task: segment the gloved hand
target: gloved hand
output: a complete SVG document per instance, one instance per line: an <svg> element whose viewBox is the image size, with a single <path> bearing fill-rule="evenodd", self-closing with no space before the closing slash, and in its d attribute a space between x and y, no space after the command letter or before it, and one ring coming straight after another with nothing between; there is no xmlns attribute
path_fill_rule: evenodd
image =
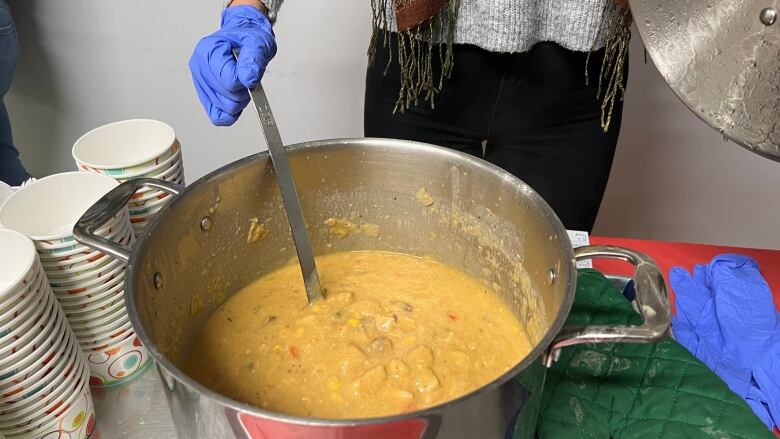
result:
<svg viewBox="0 0 780 439"><path fill-rule="evenodd" d="M775 309L771 292L753 259L742 255L728 254L716 257L707 265L696 266L692 276L678 266L669 271L669 279L676 296L676 314L671 321L675 338L727 382L730 389L745 399L754 411L770 428L780 422L780 389L775 377L780 376L780 319Z"/></svg>
<svg viewBox="0 0 780 439"><path fill-rule="evenodd" d="M219 126L233 125L249 101L248 88L253 88L260 82L267 65L276 53L276 43L270 20L260 10L251 6L235 6L223 10L220 30L200 40L196 46L189 65L198 96L212 123ZM239 49L238 63L235 59L231 49Z"/></svg>

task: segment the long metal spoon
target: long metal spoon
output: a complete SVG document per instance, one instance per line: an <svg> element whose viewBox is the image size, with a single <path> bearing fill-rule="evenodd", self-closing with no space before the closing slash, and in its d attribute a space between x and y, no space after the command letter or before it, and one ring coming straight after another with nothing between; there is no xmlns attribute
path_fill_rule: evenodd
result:
<svg viewBox="0 0 780 439"><path fill-rule="evenodd" d="M322 299L322 293L312 247L306 228L305 221L299 199L289 166L287 154L265 93L262 85L258 84L255 88L249 90L251 101L259 117L277 179L286 213L290 226L304 281L307 297L309 304Z"/></svg>

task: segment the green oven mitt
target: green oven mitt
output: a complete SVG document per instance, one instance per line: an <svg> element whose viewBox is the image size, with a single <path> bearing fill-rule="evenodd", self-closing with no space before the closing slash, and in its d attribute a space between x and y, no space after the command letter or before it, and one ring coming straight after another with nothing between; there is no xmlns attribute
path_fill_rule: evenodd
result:
<svg viewBox="0 0 780 439"><path fill-rule="evenodd" d="M547 373L537 433L540 439L579 438L657 438L661 439L705 437L747 439L761 438L774 439L773 435L753 413L743 400L729 390L725 383L672 338L667 337L655 344L588 344L563 349L560 359ZM594 270L580 270L574 304L567 324L638 324L643 320L606 277Z"/></svg>

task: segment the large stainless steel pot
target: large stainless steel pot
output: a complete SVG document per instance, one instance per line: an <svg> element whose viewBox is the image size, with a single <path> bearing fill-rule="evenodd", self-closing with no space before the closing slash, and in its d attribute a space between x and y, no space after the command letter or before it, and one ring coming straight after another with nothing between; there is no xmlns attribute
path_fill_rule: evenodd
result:
<svg viewBox="0 0 780 439"><path fill-rule="evenodd" d="M78 241L128 261L126 280L126 302L133 326L157 364L178 431L181 438L391 438L395 439L459 437L470 438L529 437L535 430L545 372L561 347L581 343L620 342L650 342L666 334L670 317L664 281L657 267L643 255L624 248L590 247L572 251L565 229L548 205L526 184L490 163L452 150L412 142L376 139L342 139L289 146L289 155L315 251L319 254L345 250L370 249L429 255L483 279L494 287L525 325L535 346L531 353L507 373L477 391L437 407L403 415L363 420L314 419L283 415L244 404L214 392L186 376L179 366L196 330L219 304L252 280L289 262L295 256L289 229L267 152L248 157L209 174L184 190L156 180L132 180L121 185L98 202L77 224L75 231ZM575 260L594 257L620 258L635 264L639 307L646 321L636 327L563 327L572 303L576 279ZM149 185L177 194L143 232L132 251L93 235L95 229L122 208L134 191ZM322 224L329 218L347 218L356 223L375 223L382 228L378 238L356 233L339 240ZM271 230L266 240L247 244L248 220L257 217ZM434 203L426 207L414 197L423 186L434 196Z"/></svg>

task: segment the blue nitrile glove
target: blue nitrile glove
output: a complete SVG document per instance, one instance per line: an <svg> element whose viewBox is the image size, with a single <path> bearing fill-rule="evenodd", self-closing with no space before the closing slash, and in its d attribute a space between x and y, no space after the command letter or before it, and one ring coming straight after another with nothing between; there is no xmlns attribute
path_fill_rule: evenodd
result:
<svg viewBox="0 0 780 439"><path fill-rule="evenodd" d="M706 266L696 266L692 277L684 270L676 266L669 272L670 280L675 292L677 314L672 318L674 337L711 369L715 370L720 359L720 347L722 343L722 337L718 329L712 294L706 283Z"/></svg>
<svg viewBox="0 0 780 439"><path fill-rule="evenodd" d="M677 313L672 322L674 337L726 381L732 391L743 397L760 418L771 428L780 421L780 387L774 378L780 375L780 320L775 309L771 293L754 260L742 255L729 254L716 257L707 265L697 265L692 276L678 266L669 271L669 280L675 292Z"/></svg>
<svg viewBox="0 0 780 439"><path fill-rule="evenodd" d="M762 354L753 370L753 375L756 386L761 390L761 394L758 400L767 410L771 418L773 425L780 427L780 324L776 330L773 339L768 341L769 348ZM768 425L772 425L767 420L763 421Z"/></svg>
<svg viewBox="0 0 780 439"><path fill-rule="evenodd" d="M260 10L251 6L235 6L223 10L220 30L200 40L196 46L189 64L197 94L212 123L221 126L233 125L249 101L248 88L253 88L260 82L267 65L276 53L276 43L270 20ZM239 49L239 58L237 63L231 49Z"/></svg>

